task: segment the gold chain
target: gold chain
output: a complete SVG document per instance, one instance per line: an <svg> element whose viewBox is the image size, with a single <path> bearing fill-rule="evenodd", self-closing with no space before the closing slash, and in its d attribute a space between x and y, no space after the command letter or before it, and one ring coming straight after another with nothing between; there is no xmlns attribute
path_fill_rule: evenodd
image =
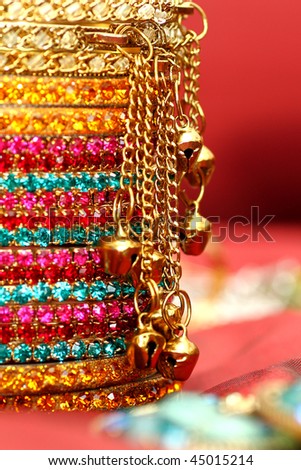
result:
<svg viewBox="0 0 301 470"><path fill-rule="evenodd" d="M162 197L165 196L165 212L162 214L165 220L165 229L162 235L165 240L164 242L167 261L164 271L164 282L166 290L179 290L179 283L181 276L179 237L178 187L177 162L177 143L176 120L174 114L174 97L171 90L167 91L165 89L161 97L161 105L158 112L158 162L159 168L158 174L165 183L160 183L160 189L162 186L163 192Z"/></svg>
<svg viewBox="0 0 301 470"><path fill-rule="evenodd" d="M204 113L199 101L198 95L200 88L200 50L201 50L199 42L196 38L196 34L189 32L188 37L190 36L190 40L182 49L181 59L183 66L184 84L183 82L184 90L184 94L183 101L184 107L188 107L188 115L190 120L190 124L199 129L200 133L203 134L206 124Z"/></svg>
<svg viewBox="0 0 301 470"><path fill-rule="evenodd" d="M136 104L137 108L136 139L136 151L137 201L141 208L142 213L141 252L141 272L140 281L144 284L151 279L154 244L153 245L154 235L153 227L154 223L155 215L153 200L155 185L154 181L155 171L155 152L152 133L153 131L153 111L156 104L156 94L153 86L154 82L150 73L151 67L141 54L135 58L136 85L137 89Z"/></svg>

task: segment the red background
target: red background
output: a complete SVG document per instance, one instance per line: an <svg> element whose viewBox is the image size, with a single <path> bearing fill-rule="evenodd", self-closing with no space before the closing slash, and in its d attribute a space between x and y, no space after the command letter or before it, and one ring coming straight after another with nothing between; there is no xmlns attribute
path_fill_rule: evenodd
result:
<svg viewBox="0 0 301 470"><path fill-rule="evenodd" d="M215 153L217 160L217 168L204 200L203 215L219 215L223 218L239 215L250 216L250 207L259 205L261 215L276 214L276 221L300 220L300 212L297 204L300 198L301 146L301 63L300 59L301 43L301 0L290 0L284 3L276 0L196 0L206 11L209 22L209 33L202 43L201 88L200 98L207 118L208 125L204 141ZM188 21L198 31L201 27L200 16Z"/></svg>

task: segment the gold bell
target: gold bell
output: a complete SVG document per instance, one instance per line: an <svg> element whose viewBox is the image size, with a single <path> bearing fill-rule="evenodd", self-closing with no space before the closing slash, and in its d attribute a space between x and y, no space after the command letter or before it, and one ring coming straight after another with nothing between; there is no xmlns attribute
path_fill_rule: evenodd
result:
<svg viewBox="0 0 301 470"><path fill-rule="evenodd" d="M130 239L119 222L115 238L107 237L102 238L100 246L102 254L104 271L108 274L113 275L123 276L129 273L130 270L138 257L141 250L141 245L140 243Z"/></svg>
<svg viewBox="0 0 301 470"><path fill-rule="evenodd" d="M166 378L173 379L171 380L185 381L189 378L197 362L199 355L199 351L196 345L187 338L186 328L184 328L182 336L173 336L167 343L159 358L157 366L158 371Z"/></svg>
<svg viewBox="0 0 301 470"><path fill-rule="evenodd" d="M185 125L179 132L178 144L178 148L180 151L178 158L179 170L185 172L191 172L196 162L198 155L202 148L203 144L203 139L201 135L198 131L191 127Z"/></svg>
<svg viewBox="0 0 301 470"><path fill-rule="evenodd" d="M162 281L163 271L165 264L166 260L165 256L158 251L159 250L154 250L152 256L152 271L150 277L158 284ZM140 281L141 269L141 259L139 255L136 259L131 268L130 273L132 277L133 285L137 286Z"/></svg>
<svg viewBox="0 0 301 470"><path fill-rule="evenodd" d="M138 318L138 332L132 340L128 348L127 355L130 363L133 367L138 369L155 368L161 353L166 343L164 336L158 332L153 328L151 319L145 326L142 321L142 320Z"/></svg>
<svg viewBox="0 0 301 470"><path fill-rule="evenodd" d="M171 339L172 335L171 329L170 329L169 325L165 322L163 318L161 308L152 314L152 324L154 329L163 335L166 340ZM182 315L181 313L181 309L177 306L171 303L166 305L167 310L167 314L172 324L180 324Z"/></svg>
<svg viewBox="0 0 301 470"><path fill-rule="evenodd" d="M183 252L188 255L198 256L204 251L211 236L211 223L207 219L203 217L197 212L196 213L187 217L183 226L180 228L181 246Z"/></svg>
<svg viewBox="0 0 301 470"><path fill-rule="evenodd" d="M215 157L213 153L204 145L199 153L196 161L191 172L187 173L185 176L190 184L193 186L201 186L203 183L205 186L209 183L215 168ZM203 173L203 178L201 177Z"/></svg>

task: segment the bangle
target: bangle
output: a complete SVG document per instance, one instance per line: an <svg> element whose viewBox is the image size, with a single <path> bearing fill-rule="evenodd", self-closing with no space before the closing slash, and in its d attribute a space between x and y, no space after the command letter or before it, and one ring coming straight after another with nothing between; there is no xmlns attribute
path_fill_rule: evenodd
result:
<svg viewBox="0 0 301 470"><path fill-rule="evenodd" d="M61 393L70 390L74 390L93 389L99 387L131 382L135 380L144 378L153 375L155 371L147 369L142 371L137 369L133 369L129 363L126 356L122 355L111 358L103 359L93 359L85 360L38 364L0 365L0 395L6 396L15 395L25 395L28 393Z"/></svg>
<svg viewBox="0 0 301 470"><path fill-rule="evenodd" d="M139 379L134 382L126 384L119 384L112 387L103 387L92 390L83 390L79 392L74 391L68 393L33 395L30 390L30 395L20 395L9 397L4 396L0 397L0 410L29 411L29 410L48 411L73 411L116 410L122 408L135 406L153 402L171 393L180 391L181 387L180 383L173 383L169 380L158 376L156 377Z"/></svg>
<svg viewBox="0 0 301 470"><path fill-rule="evenodd" d="M103 134L114 133L119 134L124 132L126 115L126 108L78 108L74 109L66 108L13 108L3 107L0 112L0 135L14 135L23 134L40 135L40 136L57 134L58 135L73 135L77 133L83 134Z"/></svg>
<svg viewBox="0 0 301 470"><path fill-rule="evenodd" d="M74 137L63 135L59 137L49 136L33 136L19 135L17 136L1 136L0 141L1 171L6 172L10 172L17 171L26 173L39 171L43 172L54 171L60 172L89 171L102 171L108 169L112 170L120 168L122 161L122 150L124 146L124 137L112 136L105 137L96 135L90 136L85 136L81 135Z"/></svg>

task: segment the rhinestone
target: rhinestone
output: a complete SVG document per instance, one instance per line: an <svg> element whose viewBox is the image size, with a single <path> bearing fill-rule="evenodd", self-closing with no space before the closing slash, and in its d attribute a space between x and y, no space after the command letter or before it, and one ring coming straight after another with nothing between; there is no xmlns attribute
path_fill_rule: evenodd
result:
<svg viewBox="0 0 301 470"><path fill-rule="evenodd" d="M71 49L77 45L78 41L77 37L75 33L71 31L67 31L62 37L61 42L61 46L62 48Z"/></svg>
<svg viewBox="0 0 301 470"><path fill-rule="evenodd" d="M97 358L101 355L102 351L102 347L101 343L97 342L92 342L94 343L89 344L88 349L88 354L90 357Z"/></svg>
<svg viewBox="0 0 301 470"><path fill-rule="evenodd" d="M72 71L74 68L76 64L75 58L73 56L69 55L64 55L66 56L62 56L59 60L60 66L62 71Z"/></svg>
<svg viewBox="0 0 301 470"><path fill-rule="evenodd" d="M97 56L90 60L89 65L91 72L97 73L102 71L105 68L106 64L105 60L100 57Z"/></svg>
<svg viewBox="0 0 301 470"><path fill-rule="evenodd" d="M102 281L98 280L100 281L96 281L90 285L90 294L93 299L98 300L103 300L103 299L106 295L107 290L106 288L106 284Z"/></svg>
<svg viewBox="0 0 301 470"><path fill-rule="evenodd" d="M82 8L80 3L79 2L76 2L72 3L65 8L65 11L67 15L67 19L70 21L79 20L84 18L85 16L85 12Z"/></svg>
<svg viewBox="0 0 301 470"><path fill-rule="evenodd" d="M54 345L52 349L52 356L53 358L58 360L61 362L65 360L66 358L70 353L70 348L66 341L61 341Z"/></svg>
<svg viewBox="0 0 301 470"><path fill-rule="evenodd" d="M47 301L51 294L51 289L47 284L43 282L40 282L32 288L34 297L37 301L42 302L47 302Z"/></svg>
<svg viewBox="0 0 301 470"><path fill-rule="evenodd" d="M45 60L42 54L35 54L26 60L28 69L31 71L37 71L43 69L45 66Z"/></svg>
<svg viewBox="0 0 301 470"><path fill-rule="evenodd" d="M2 364L6 362L11 358L11 353L12 355L11 349L7 346L3 344L0 344L0 364Z"/></svg>
<svg viewBox="0 0 301 470"><path fill-rule="evenodd" d="M64 301L68 299L71 294L71 287L67 282L63 282L63 281L55 284L55 285L52 292L54 298L59 301Z"/></svg>
<svg viewBox="0 0 301 470"><path fill-rule="evenodd" d="M13 20L21 19L20 18L20 14L23 10L22 3L20 2L14 2L8 6L7 9L7 13L8 19Z"/></svg>
<svg viewBox="0 0 301 470"><path fill-rule="evenodd" d="M14 349L14 357L15 361L22 363L24 363L31 359L32 352L30 346L24 343L22 343Z"/></svg>
<svg viewBox="0 0 301 470"><path fill-rule="evenodd" d="M162 24L166 23L168 16L167 12L162 11L158 9L157 8L154 14L154 18L153 16L154 21L158 23L158 24Z"/></svg>
<svg viewBox="0 0 301 470"><path fill-rule="evenodd" d="M115 14L116 18L120 20L124 20L128 19L129 15L131 14L131 10L132 8L130 5L126 4L122 4L115 10Z"/></svg>
<svg viewBox="0 0 301 470"><path fill-rule="evenodd" d="M76 282L73 287L73 291L72 293L76 300L81 301L86 300L86 299L88 296L88 286L86 283L79 281L81 282Z"/></svg>
<svg viewBox="0 0 301 470"><path fill-rule="evenodd" d="M21 304L25 304L31 300L32 298L32 292L31 288L25 285L18 285L14 290L12 295L12 299L17 303Z"/></svg>
<svg viewBox="0 0 301 470"><path fill-rule="evenodd" d="M82 340L78 340L80 341L75 342L72 347L72 354L75 358L80 359L83 357L86 352L86 348L85 344Z"/></svg>
<svg viewBox="0 0 301 470"><path fill-rule="evenodd" d="M109 12L109 8L105 1L104 2L98 4L92 8L92 11L94 15L98 20L105 19Z"/></svg>
<svg viewBox="0 0 301 470"><path fill-rule="evenodd" d="M42 30L36 35L34 35L33 40L33 44L37 47L41 49L45 49L51 47L52 43L52 41L50 37L46 32Z"/></svg>
<svg viewBox="0 0 301 470"><path fill-rule="evenodd" d="M10 31L3 35L2 40L3 44L7 47L9 48L13 48L17 43L19 38L18 34L14 31Z"/></svg>
<svg viewBox="0 0 301 470"><path fill-rule="evenodd" d="M121 57L115 62L114 62L113 66L117 72L125 72L129 67L130 63L128 58L126 57Z"/></svg>
<svg viewBox="0 0 301 470"><path fill-rule="evenodd" d="M10 301L11 297L11 295L9 291L4 287L0 287L0 305L3 306Z"/></svg>
<svg viewBox="0 0 301 470"><path fill-rule="evenodd" d="M145 19L144 20L153 18L155 10L153 6L149 4L145 4L138 9L138 15L141 19Z"/></svg>
<svg viewBox="0 0 301 470"><path fill-rule="evenodd" d="M39 12L42 17L43 18L47 21L49 21L54 20L57 16L57 12L49 2L44 2L39 8Z"/></svg>
<svg viewBox="0 0 301 470"><path fill-rule="evenodd" d="M51 348L46 344L41 344L37 346L36 347L33 355L34 357L34 359L40 362L44 362L48 359L49 359L51 352Z"/></svg>

